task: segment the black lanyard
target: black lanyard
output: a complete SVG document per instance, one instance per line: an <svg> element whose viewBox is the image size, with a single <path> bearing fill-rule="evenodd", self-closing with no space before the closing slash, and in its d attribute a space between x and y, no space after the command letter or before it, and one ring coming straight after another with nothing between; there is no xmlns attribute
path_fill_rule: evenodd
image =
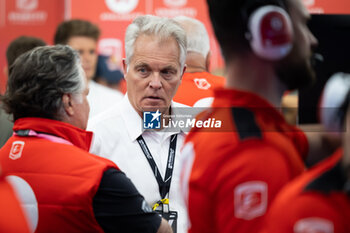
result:
<svg viewBox="0 0 350 233"><path fill-rule="evenodd" d="M168 156L167 167L164 180L162 178L158 168L148 147L141 134L137 139L138 142L151 167L159 186L159 190L162 200L169 193L172 176L174 166L176 147L177 138L177 134L171 136Z"/></svg>

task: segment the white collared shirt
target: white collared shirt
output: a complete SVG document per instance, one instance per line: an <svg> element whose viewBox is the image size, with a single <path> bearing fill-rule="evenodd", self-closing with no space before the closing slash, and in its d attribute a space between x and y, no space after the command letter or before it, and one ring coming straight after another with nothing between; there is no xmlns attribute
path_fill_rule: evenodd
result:
<svg viewBox="0 0 350 233"><path fill-rule="evenodd" d="M115 104L123 99L124 96L120 91L111 89L100 84L95 82L96 81L91 80L89 83L89 93L87 97L90 107L89 119L90 119L95 116L96 116L107 109L112 107Z"/></svg>
<svg viewBox="0 0 350 233"><path fill-rule="evenodd" d="M140 193L144 196L146 201L152 206L161 199L159 191L159 186L151 168L141 148L136 139L142 134L143 137L155 161L162 176L164 179L167 163L171 135L178 133L174 167L169 196L169 206L171 210L178 212L178 216L177 233L183 233L187 232L187 216L186 207L180 191L180 179L182 159L180 151L185 138L185 133L179 129L175 132L149 131L144 131L143 126L143 120L129 102L127 95L123 99L112 108L95 117L89 121L88 130L94 131L94 135L91 147L90 152L111 160L130 178ZM176 107L185 107L185 105L172 102L172 109L176 110Z"/></svg>

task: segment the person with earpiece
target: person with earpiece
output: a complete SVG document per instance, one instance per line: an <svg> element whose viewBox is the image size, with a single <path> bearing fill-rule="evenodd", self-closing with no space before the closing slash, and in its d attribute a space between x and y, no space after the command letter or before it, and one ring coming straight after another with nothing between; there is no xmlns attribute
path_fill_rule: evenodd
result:
<svg viewBox="0 0 350 233"><path fill-rule="evenodd" d="M194 128L187 136L183 150L185 160L182 180L183 194L187 201L190 224L189 233L225 233L232 232L247 233L258 232L264 220L265 215L276 195L283 186L305 170L303 159L307 156L309 146L306 135L299 129L288 124L276 108L280 107L281 97L285 90L300 88L313 82L315 75L311 64L312 48L317 45L317 41L306 25L310 15L300 0L207 0L212 25L223 54L226 66L226 87L215 91L212 109L203 112L200 116L204 120L209 118L222 119L224 128L215 132Z"/></svg>
<svg viewBox="0 0 350 233"><path fill-rule="evenodd" d="M325 86L322 97L320 110L322 122L328 132L335 133L342 133L343 141L343 148L338 149L333 155L324 160L283 188L274 201L266 218L262 233L288 233L311 232L334 233L345 233L350 232L349 217L350 219L350 200L349 196L350 192L350 146L349 142L350 138L350 112L349 108L350 100L350 74L338 73L331 77Z"/></svg>

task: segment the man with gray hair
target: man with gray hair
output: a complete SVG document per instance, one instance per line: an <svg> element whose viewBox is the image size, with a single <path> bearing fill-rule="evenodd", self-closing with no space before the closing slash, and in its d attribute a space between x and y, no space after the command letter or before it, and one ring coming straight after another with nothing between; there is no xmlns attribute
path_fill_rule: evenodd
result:
<svg viewBox="0 0 350 233"><path fill-rule="evenodd" d="M38 47L21 55L11 67L7 90L3 99L5 107L8 113L12 114L15 121L14 128L14 134L0 151L0 161L4 174L10 175L9 179L14 182L16 189L25 202L32 232L155 232L171 233L171 228L157 213L153 212L144 199L125 175L113 162L88 153L92 136L91 132L85 131L89 113L89 105L86 97L88 93L87 81L77 53L71 47L59 45Z"/></svg>
<svg viewBox="0 0 350 233"><path fill-rule="evenodd" d="M182 82L174 98L174 101L190 106L201 107L205 107L210 106L213 99L214 94L213 90L220 87L223 87L225 82L225 78L209 73L210 60L211 56L210 49L210 42L208 33L203 23L196 19L184 16L178 16L173 19L182 26L186 32L187 42L186 73L184 74Z"/></svg>
<svg viewBox="0 0 350 233"><path fill-rule="evenodd" d="M89 123L89 127L94 133L93 143L90 151L95 154L100 155L115 162L130 178L149 204L164 217L168 220L175 232L186 233L187 217L185 205L180 195L180 189L179 182L181 169L179 165L181 158L180 149L184 140L185 134L181 129L171 130L166 130L164 126L167 126L168 121L160 121L161 117L176 115L177 107L183 106L172 101L177 89L181 82L182 76L185 70L186 48L186 38L185 33L181 26L171 19L148 15L137 17L126 29L125 44L126 57L123 62L125 79L127 84L127 94L117 106L92 119Z"/></svg>

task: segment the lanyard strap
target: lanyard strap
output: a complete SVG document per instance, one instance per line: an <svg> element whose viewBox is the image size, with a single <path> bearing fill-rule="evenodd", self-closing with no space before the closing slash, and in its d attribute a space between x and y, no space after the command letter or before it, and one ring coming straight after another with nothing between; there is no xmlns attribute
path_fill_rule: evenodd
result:
<svg viewBox="0 0 350 233"><path fill-rule="evenodd" d="M162 178L158 168L150 151L141 134L137 139L137 140L152 169L152 170L157 181L159 186L159 191L162 199L164 199L167 194L169 193L172 176L174 165L176 148L177 138L177 134L171 136L169 149L168 156L167 166L165 175L164 180Z"/></svg>

